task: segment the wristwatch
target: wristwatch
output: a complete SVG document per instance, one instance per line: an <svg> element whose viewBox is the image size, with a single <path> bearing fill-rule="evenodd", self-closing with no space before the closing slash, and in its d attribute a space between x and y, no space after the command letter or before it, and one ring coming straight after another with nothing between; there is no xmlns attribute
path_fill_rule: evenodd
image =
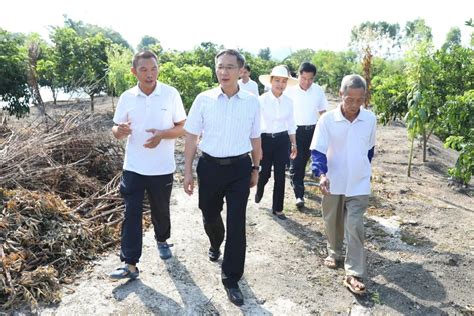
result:
<svg viewBox="0 0 474 316"><path fill-rule="evenodd" d="M260 172L262 168L261 166L252 166L253 171L254 170L258 170L256 171Z"/></svg>

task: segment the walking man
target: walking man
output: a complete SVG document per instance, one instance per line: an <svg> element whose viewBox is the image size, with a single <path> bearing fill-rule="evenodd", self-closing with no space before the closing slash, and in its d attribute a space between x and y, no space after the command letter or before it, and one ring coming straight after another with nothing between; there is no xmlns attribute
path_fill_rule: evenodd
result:
<svg viewBox="0 0 474 316"><path fill-rule="evenodd" d="M142 247L142 207L145 190L150 203L151 216L160 257L165 260L172 256L167 240L170 236L171 227L170 220L170 197L173 184L173 174L176 169L174 155L175 138L184 134L183 126L186 118L186 114L179 93L175 88L157 81L159 67L156 54L149 51L143 51L136 54L133 59L132 72L138 81L138 85L124 92L119 99L113 120L116 125L112 128L113 135L118 139L127 139L120 190L125 203L125 211L121 234L121 246L120 259L127 264L111 273L110 277L115 279L134 278L138 277L139 271L136 265L141 257Z"/></svg>
<svg viewBox="0 0 474 316"><path fill-rule="evenodd" d="M362 279L366 277L366 256L364 248L364 232L363 215L368 205L370 190L371 162L374 152L376 124L376 118L374 114L363 107L367 89L365 81L360 75L348 75L342 79L340 91L342 101L337 108L323 115L319 121L311 144L312 156L312 170L314 175L320 177L320 189L323 194L322 203L323 216L328 243L328 255L324 263L329 268L336 268L338 263L343 257L342 250L344 237L346 240L345 268L346 274L343 283L351 291L356 294L361 294L367 291Z"/></svg>
<svg viewBox="0 0 474 316"><path fill-rule="evenodd" d="M320 86L313 82L317 71L316 66L308 62L303 62L299 68L298 85L288 88L285 92L293 101L295 120L297 126L296 135L296 142L298 155L290 161L290 178L296 200L296 205L299 209L304 206L304 191L305 193L304 181L306 166L311 155L310 146L316 124L321 114L325 112L328 106L328 102L323 90Z"/></svg>
<svg viewBox="0 0 474 316"><path fill-rule="evenodd" d="M202 152L196 169L199 187L199 207L202 212L205 231L210 240L209 257L210 261L217 261L221 254L220 247L227 232L221 275L222 281L230 302L240 306L245 302L237 281L243 276L246 250L246 235L245 228L247 203L251 187L255 186L258 180L261 156L260 123L260 111L257 97L239 88L238 80L245 62L244 58L237 50L227 49L218 53L215 58L216 70L219 86L198 95L191 108L188 119L184 127L186 132L184 191L191 196L194 188L192 165L200 137L199 147ZM226 232L221 215L225 198L227 207Z"/></svg>

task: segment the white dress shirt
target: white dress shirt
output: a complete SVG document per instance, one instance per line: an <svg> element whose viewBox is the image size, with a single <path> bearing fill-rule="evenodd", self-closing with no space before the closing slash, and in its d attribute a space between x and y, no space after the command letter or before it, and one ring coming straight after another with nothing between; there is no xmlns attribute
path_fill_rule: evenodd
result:
<svg viewBox="0 0 474 316"><path fill-rule="evenodd" d="M240 88L249 92L258 97L259 95L258 85L256 82L251 79L246 83L243 82L242 79L239 79L238 83Z"/></svg>
<svg viewBox="0 0 474 316"><path fill-rule="evenodd" d="M144 130L152 128L162 130L173 128L175 123L182 121L186 119L186 115L182 101L178 92L175 88L157 81L156 89L148 96L139 89L138 85L126 91L120 96L114 116L113 121L117 124L127 122L131 122L132 133L128 136L127 141L123 169L143 175L166 175L174 172L176 168L174 154L175 139L162 139L158 146L154 148L147 148L143 147L147 140L154 135Z"/></svg>
<svg viewBox="0 0 474 316"><path fill-rule="evenodd" d="M293 102L288 96L282 95L278 98L274 95L272 91L263 94L259 97L261 113L261 125L262 133L278 133L284 131L288 131L288 135L296 134L296 126L293 111Z"/></svg>
<svg viewBox="0 0 474 316"><path fill-rule="evenodd" d="M370 187L371 165L368 158L368 152L375 144L376 117L372 112L362 107L356 119L352 122L348 121L343 115L341 111L341 104L335 109L324 114L318 122L315 131L310 148L312 150L316 150L326 155L328 170L326 175L329 179L330 183L330 194L350 196L366 195L370 194Z"/></svg>
<svg viewBox="0 0 474 316"><path fill-rule="evenodd" d="M237 156L251 151L252 149L250 138L260 138L260 111L258 98L246 91L241 90L229 99L222 91L220 87L219 87L200 93L194 101L183 129L192 134L201 136L199 147L202 151L214 157L220 158Z"/></svg>
<svg viewBox="0 0 474 316"><path fill-rule="evenodd" d="M319 112L327 110L328 102L323 90L319 85L312 83L309 89L305 90L301 89L300 85L287 88L284 93L290 97L293 101L295 120L297 126L315 125L320 116Z"/></svg>

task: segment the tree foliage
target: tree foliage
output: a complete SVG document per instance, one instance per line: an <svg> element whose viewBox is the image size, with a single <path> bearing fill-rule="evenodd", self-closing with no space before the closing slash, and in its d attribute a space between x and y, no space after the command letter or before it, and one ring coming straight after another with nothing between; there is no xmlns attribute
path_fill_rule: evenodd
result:
<svg viewBox="0 0 474 316"><path fill-rule="evenodd" d="M161 65L160 70L159 80L175 87L180 93L186 110L189 110L196 96L200 93L211 88L214 84L212 77L213 70L205 66L185 65L181 67L178 67L174 64L169 62Z"/></svg>
<svg viewBox="0 0 474 316"><path fill-rule="evenodd" d="M132 49L131 45L123 38L121 34L112 29L99 26L91 24L85 23L82 21L76 21L71 19L66 15L64 15L64 26L71 28L75 30L76 34L83 38L96 35L102 33L105 38L109 39L111 43L117 44L126 48Z"/></svg>
<svg viewBox="0 0 474 316"><path fill-rule="evenodd" d="M107 79L107 83L109 95L114 96L120 96L122 93L136 84L136 79L131 72L133 53L131 50L122 47L115 44L113 44L107 48L107 58L108 62Z"/></svg>
<svg viewBox="0 0 474 316"><path fill-rule="evenodd" d="M14 115L19 118L29 113L29 107L30 93L27 82L27 52L24 46L23 38L17 35L8 32L0 28L0 99L8 104L3 108L8 111L9 115Z"/></svg>

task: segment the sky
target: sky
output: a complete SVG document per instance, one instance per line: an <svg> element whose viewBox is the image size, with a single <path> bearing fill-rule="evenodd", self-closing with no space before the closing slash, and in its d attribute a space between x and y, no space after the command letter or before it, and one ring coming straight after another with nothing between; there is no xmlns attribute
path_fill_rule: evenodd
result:
<svg viewBox="0 0 474 316"><path fill-rule="evenodd" d="M1 5L0 14L0 27L8 31L25 33L36 32L47 40L50 26L63 26L64 13L71 19L114 29L118 32L135 48L142 36L149 35L157 38L165 49L191 50L202 42L211 42L223 45L227 48L241 48L255 54L262 48L269 47L274 58L280 59L299 49L307 48L340 51L347 49L352 28L366 21L397 23L403 28L406 22L422 17L432 29L434 42L438 48L442 45L450 28L456 26L461 29L463 43L468 43L473 29L464 25L465 21L474 17L474 0L429 1L405 0L392 1L374 0L328 0L324 1L312 0L239 0L235 1L213 0L130 1L126 2L105 0L4 0Z"/></svg>

